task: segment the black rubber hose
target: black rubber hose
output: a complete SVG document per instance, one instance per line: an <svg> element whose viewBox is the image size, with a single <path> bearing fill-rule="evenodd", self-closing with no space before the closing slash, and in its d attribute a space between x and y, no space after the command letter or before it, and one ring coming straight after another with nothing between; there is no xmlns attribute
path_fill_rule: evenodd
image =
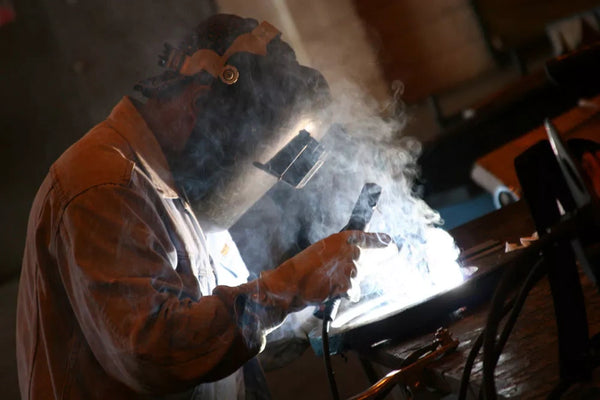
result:
<svg viewBox="0 0 600 400"><path fill-rule="evenodd" d="M493 381L494 373L493 362L495 355L496 336L499 324L502 316L501 313L506 299L512 289L512 285L516 269L516 265L506 270L495 290L483 335L483 389L482 387L483 398L487 400L496 400L495 385Z"/></svg>
<svg viewBox="0 0 600 400"><path fill-rule="evenodd" d="M519 316L521 310L528 295L531 290L547 272L543 259L539 259L535 264L529 274L518 295L517 295L515 304L504 326L496 346L496 357L494 367L496 366L499 358Z"/></svg>
<svg viewBox="0 0 600 400"><path fill-rule="evenodd" d="M470 382L470 378L475 360L481 348L483 343L483 339L485 330L483 330L477 337L469 353L462 373L458 396L458 400L466 400L467 396L468 387ZM503 318L513 307L515 301L513 299L506 304L503 310L502 315Z"/></svg>
<svg viewBox="0 0 600 400"><path fill-rule="evenodd" d="M325 315L323 319L322 328L322 343L323 355L330 389L333 400L340 400L338 388L336 383L333 369L331 363L330 351L329 342L329 329L331 322L331 318L329 315Z"/></svg>
<svg viewBox="0 0 600 400"><path fill-rule="evenodd" d="M502 308L506 299L512 288L514 281L519 277L521 270L517 264L505 273L498 285L495 292L483 336L483 386L482 391L484 400L494 400L497 398L494 374L495 369L499 355L510 333L509 329L506 330L504 342L500 348L497 344L496 338L499 325L502 318ZM529 292L533 286L539 279L538 275L543 264L542 260L538 260L530 270L516 298L521 299L521 303L518 308L516 303L513 309L514 316L512 317L515 321ZM512 326L506 327L512 329Z"/></svg>

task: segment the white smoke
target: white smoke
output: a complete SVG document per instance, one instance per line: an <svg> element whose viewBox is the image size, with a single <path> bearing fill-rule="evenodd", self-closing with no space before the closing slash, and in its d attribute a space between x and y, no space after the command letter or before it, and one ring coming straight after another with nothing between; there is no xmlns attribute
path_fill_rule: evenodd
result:
<svg viewBox="0 0 600 400"><path fill-rule="evenodd" d="M406 120L402 105L397 97L387 108L388 113L387 117L382 117L377 103L357 87L347 82L343 91L343 96L338 97L327 111L331 120L339 125L342 129L332 130L322 143L329 149L329 156L323 168L307 186L305 196L312 199L316 210L312 215L311 243L333 228L344 226L364 183L373 182L381 186L383 190L371 226L371 231L377 229L399 239L416 237L421 239L423 227L441 223L439 215L413 193L413 184L418 173L416 162L421 150L421 145L416 139L402 136L402 131ZM396 96L401 94L399 87Z"/></svg>
<svg viewBox="0 0 600 400"><path fill-rule="evenodd" d="M344 128L333 132L322 141L331 151L323 170L306 186L307 192L304 196L309 198L313 211L309 214L312 219L308 236L309 242L314 242L340 229L346 223L363 184L373 181L382 187L382 193L368 229L373 232L382 232L391 235L399 248L398 252L388 253L385 260L366 250L359 261L359 275L363 276L361 287L361 298L388 304L391 309L401 309L459 284L463 280L457 261L458 251L452 238L438 226L442 224L438 213L427 205L414 191L415 179L418 175L417 159L422 148L418 140L401 135L407 117L401 103L388 104L388 118L382 117L376 103L355 86L348 83L344 89L344 96L338 98L327 112ZM397 86L397 95L401 94L401 86ZM348 303L346 309L356 307Z"/></svg>
<svg viewBox="0 0 600 400"><path fill-rule="evenodd" d="M306 246L341 230L346 224L364 183L372 182L382 186L382 193L367 231L387 233L394 238L399 250L381 252L364 250L358 264L361 300L358 304L345 300L333 326L361 324L409 306L459 284L463 281L457 261L458 251L452 238L439 227L442 223L439 214L428 206L413 190L418 173L417 159L422 147L416 139L403 136L401 131L406 123L406 112L398 97L401 93L402 85L396 85L396 97L384 109L355 85L347 82L330 107L324 111L324 118L337 124L342 129L333 129L321 142L330 151L325 164L307 185L301 190L279 187L254 209L255 217L246 222L246 229L254 230L251 254L256 258L245 261L250 265L277 266L268 260L284 261L281 252L299 239ZM291 318L293 323L284 324L271 338L296 335L299 327L306 330L306 312L302 318ZM256 227L264 226L263 237L257 240Z"/></svg>

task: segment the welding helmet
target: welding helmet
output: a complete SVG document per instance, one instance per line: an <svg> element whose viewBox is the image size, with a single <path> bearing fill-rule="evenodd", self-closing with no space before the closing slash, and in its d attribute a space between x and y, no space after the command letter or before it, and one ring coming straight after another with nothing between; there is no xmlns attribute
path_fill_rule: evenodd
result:
<svg viewBox="0 0 600 400"><path fill-rule="evenodd" d="M279 180L298 188L303 187L324 161L325 151L318 142L328 126L322 113L329 101L329 88L323 76L317 71L299 64L291 47L280 39L280 32L268 23L227 15L215 15L199 25L191 36L187 37L178 48L167 45L160 62L168 70L160 76L140 82L137 86L147 97L158 96L191 80L209 85L208 95L200 97L196 105L199 112L196 125L181 156L169 161L176 182L188 197L197 215L206 230L227 229Z"/></svg>

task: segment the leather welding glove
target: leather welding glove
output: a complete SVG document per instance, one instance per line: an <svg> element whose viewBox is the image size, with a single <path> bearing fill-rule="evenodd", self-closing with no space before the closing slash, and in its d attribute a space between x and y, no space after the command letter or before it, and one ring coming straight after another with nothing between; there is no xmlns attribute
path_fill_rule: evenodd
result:
<svg viewBox="0 0 600 400"><path fill-rule="evenodd" d="M345 294L352 286L351 279L357 275L356 261L360 255L360 248L385 248L393 241L388 235L379 233L368 233L360 231L342 231L315 243L274 269L261 273L260 278L234 288L219 286L212 292L217 296L230 299L229 304L233 303L238 323L247 337L265 334L281 324L287 314L300 310L309 305L316 305L329 298Z"/></svg>
<svg viewBox="0 0 600 400"><path fill-rule="evenodd" d="M312 304L318 304L329 298L345 294L352 286L351 279L357 276L356 262L360 255L360 248L380 248L387 247L392 240L388 235L377 233L368 233L360 231L344 231L328 237L310 246L275 269L263 272L259 279L263 287L263 291L256 300L260 302L274 302L288 312L296 311Z"/></svg>

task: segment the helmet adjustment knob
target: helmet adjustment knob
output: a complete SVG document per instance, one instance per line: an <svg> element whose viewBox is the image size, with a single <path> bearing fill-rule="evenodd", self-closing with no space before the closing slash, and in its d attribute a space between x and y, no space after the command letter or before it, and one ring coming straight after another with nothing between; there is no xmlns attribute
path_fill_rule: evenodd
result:
<svg viewBox="0 0 600 400"><path fill-rule="evenodd" d="M225 65L222 70L220 74L220 79L225 83L229 85L233 84L237 82L239 78L239 73L238 69L234 66L230 65Z"/></svg>

